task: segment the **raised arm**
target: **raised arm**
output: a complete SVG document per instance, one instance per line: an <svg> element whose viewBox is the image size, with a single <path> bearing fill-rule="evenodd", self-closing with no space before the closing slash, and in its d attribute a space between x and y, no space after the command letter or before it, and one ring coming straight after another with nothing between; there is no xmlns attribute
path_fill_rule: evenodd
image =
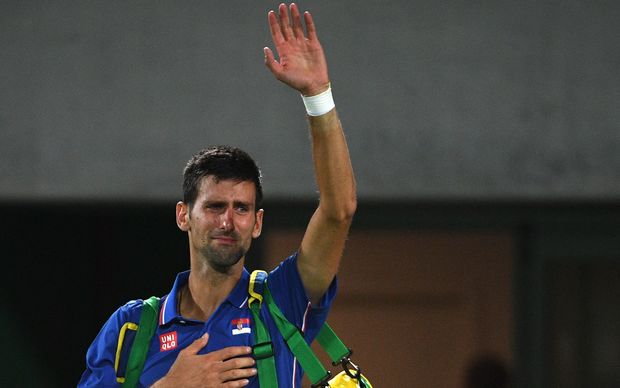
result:
<svg viewBox="0 0 620 388"><path fill-rule="evenodd" d="M327 289L337 272L350 226L356 207L355 183L346 140L335 107L326 113L309 117L315 173L320 195L319 205L310 221L300 246L298 261L299 272L306 291L312 302L316 303ZM324 53L317 36L315 25L309 12L303 14L308 34L304 34L301 17L297 7L293 2L290 6L290 14L285 4L279 6L278 15L273 11L269 12L268 17L271 34L280 60L276 60L273 53L269 48L265 48L265 63L277 79L297 90L304 96L314 96L326 91L330 88L327 66Z"/></svg>

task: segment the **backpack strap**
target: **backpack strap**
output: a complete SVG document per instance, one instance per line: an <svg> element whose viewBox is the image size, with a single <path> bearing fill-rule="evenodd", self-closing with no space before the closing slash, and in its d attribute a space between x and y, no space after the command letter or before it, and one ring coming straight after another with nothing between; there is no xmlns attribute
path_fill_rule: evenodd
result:
<svg viewBox="0 0 620 388"><path fill-rule="evenodd" d="M294 325L288 321L276 304L267 286L264 289L264 301L277 327L291 351L295 356L306 373L313 387L327 387L331 374L322 364L316 356L304 338L300 330Z"/></svg>
<svg viewBox="0 0 620 388"><path fill-rule="evenodd" d="M329 380L332 385L336 379L343 379L349 378L357 381L360 388L372 388L372 386L368 380L361 373L361 368L351 361L350 357L353 353L351 349L346 347L346 346L329 325L325 322L317 336L316 339L323 349L329 356L334 366L341 365L343 371L334 378L334 380ZM340 377L344 373L345 377Z"/></svg>
<svg viewBox="0 0 620 388"><path fill-rule="evenodd" d="M298 360L314 387L321 387L326 386L331 374L323 366L313 352L303 337L299 329L288 321L275 303L267 286L267 273L264 271L256 270L251 274L249 288L250 297L249 302L253 315L256 328L256 335L255 337L257 345L261 345L264 341L259 338L262 330L266 330L258 312L260 308L264 304L271 315L280 333L283 337L289 348ZM257 358L257 367L259 376L259 380L261 387L277 387L277 380L268 377L272 372L275 376L275 362L272 353L268 359L261 360ZM269 365L261 367L261 363ZM262 374L267 374L267 377L263 378ZM256 306L256 301L260 301L258 306ZM273 369L270 367L273 362ZM269 339L269 343L271 346L271 340ZM255 358L257 356L255 348Z"/></svg>
<svg viewBox="0 0 620 388"><path fill-rule="evenodd" d="M273 346L269 332L265 325L260 318L260 312L263 302L263 291L267 275L265 271L256 270L251 273L249 285L249 295L248 304L252 313L255 328L254 333L255 344L253 347L253 352L257 367L260 387L278 387L277 377L275 365Z"/></svg>
<svg viewBox="0 0 620 388"><path fill-rule="evenodd" d="M249 304L258 302L259 306L252 307L258 310L264 303L272 317L280 333L306 373L311 382L313 387L329 387L331 373L325 369L312 350L297 327L288 321L275 302L268 287L266 272L257 270L251 274L249 290L250 295ZM373 388L361 373L361 369L350 360L352 352L340 339L326 321L317 335L317 341L325 351L333 362L334 366L341 365L344 370L335 379L350 379L345 381L357 381L359 387ZM271 384L264 385L261 376L263 369L258 366L260 386L274 387L278 386L276 379L270 380ZM264 325L256 312L254 319L257 332L262 325L264 331ZM272 372L275 374L275 364Z"/></svg>
<svg viewBox="0 0 620 388"><path fill-rule="evenodd" d="M150 341L154 333L157 326L157 321L159 310L159 298L152 296L150 299L144 300L136 335L129 354L125 376L125 380L123 383L123 388L132 388L136 386L143 369L149 346Z"/></svg>

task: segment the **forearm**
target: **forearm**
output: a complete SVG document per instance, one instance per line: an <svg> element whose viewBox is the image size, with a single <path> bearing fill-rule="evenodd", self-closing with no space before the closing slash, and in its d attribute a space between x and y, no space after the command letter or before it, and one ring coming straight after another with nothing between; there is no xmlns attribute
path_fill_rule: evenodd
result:
<svg viewBox="0 0 620 388"><path fill-rule="evenodd" d="M335 108L322 116L309 116L312 141L312 151L316 177L320 197L319 210L330 220L340 222L350 222L356 208L356 187L349 153L344 133Z"/></svg>
<svg viewBox="0 0 620 388"><path fill-rule="evenodd" d="M265 48L265 63L277 79L290 86L305 96L304 102L309 113L309 120L312 142L312 150L316 179L320 195L320 204L312 216L301 243L297 263L302 282L311 301L315 304L328 288L337 272L347 235L356 206L355 183L345 137L336 111L328 94L323 94L329 86L329 78L325 56L316 33L316 28L309 12L304 13L307 35L304 35L300 14L296 5L290 4L291 19L285 4L279 6L279 18L273 11L268 14L271 35L279 55L279 61L275 60L274 54L269 48Z"/></svg>
<svg viewBox="0 0 620 388"><path fill-rule="evenodd" d="M337 273L346 240L356 207L355 183L347 146L344 134L336 110L332 109L329 113L319 116L309 116L312 138L312 149L316 178L320 194L319 205L311 219L301 244L298 265L301 278L312 302L317 303Z"/></svg>

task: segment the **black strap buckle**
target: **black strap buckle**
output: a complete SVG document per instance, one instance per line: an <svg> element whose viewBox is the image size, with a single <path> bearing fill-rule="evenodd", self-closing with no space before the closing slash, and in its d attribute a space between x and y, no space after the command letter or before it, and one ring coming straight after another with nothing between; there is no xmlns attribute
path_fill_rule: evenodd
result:
<svg viewBox="0 0 620 388"><path fill-rule="evenodd" d="M358 365L354 363L347 357L344 361L343 359L342 365L343 369L348 376L354 379L361 380L361 369Z"/></svg>
<svg viewBox="0 0 620 388"><path fill-rule="evenodd" d="M351 356L353 352L349 347L349 353L338 361L333 363L334 366L341 365L344 371L347 375L353 379L357 380L361 388L365 388L366 386L363 381L362 376L362 372L361 368L350 359L350 355Z"/></svg>

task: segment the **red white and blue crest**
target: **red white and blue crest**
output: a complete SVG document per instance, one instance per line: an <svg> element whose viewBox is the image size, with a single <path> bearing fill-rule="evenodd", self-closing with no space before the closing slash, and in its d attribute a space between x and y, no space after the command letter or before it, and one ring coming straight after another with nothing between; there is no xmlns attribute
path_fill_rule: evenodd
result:
<svg viewBox="0 0 620 388"><path fill-rule="evenodd" d="M249 334L251 333L250 320L249 318L240 318L238 319L234 319L231 321L232 327L232 335Z"/></svg>

